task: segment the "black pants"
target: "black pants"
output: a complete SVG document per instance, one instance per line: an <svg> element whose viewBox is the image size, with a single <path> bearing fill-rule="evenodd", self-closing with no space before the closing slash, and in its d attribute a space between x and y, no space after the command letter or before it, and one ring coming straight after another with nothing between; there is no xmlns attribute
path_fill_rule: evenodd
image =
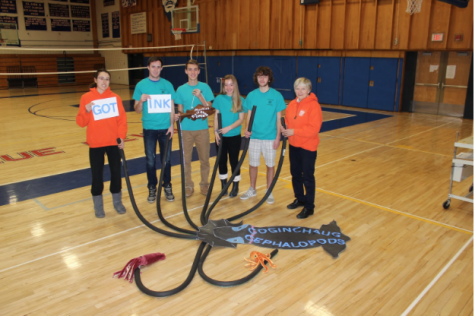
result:
<svg viewBox="0 0 475 316"><path fill-rule="evenodd" d="M317 151L312 152L301 148L289 145L290 168L292 177L292 182L295 198L305 203L305 208L310 209L314 209L315 193L315 178L314 174L315 170L315 164L317 156ZM305 188L305 194L304 191L304 186Z"/></svg>
<svg viewBox="0 0 475 316"><path fill-rule="evenodd" d="M93 196L102 195L103 190L104 186L103 179L103 171L105 159L104 158L105 154L107 154L110 170L111 177L110 186L110 193L119 193L121 190L121 159L120 152L118 146L106 146L108 147L90 148L89 151L89 156L91 168L92 178L92 182L91 193Z"/></svg>
<svg viewBox="0 0 475 316"><path fill-rule="evenodd" d="M228 153L229 155L229 159L231 166L232 173L234 172L238 164L239 158L239 154L241 146L241 135L235 135L237 136L225 137L221 137L220 146L222 146L222 150L221 157L219 163L219 174L224 175L228 173L227 163ZM240 176L240 170L239 170L235 177ZM216 149L219 150L219 147L216 143Z"/></svg>

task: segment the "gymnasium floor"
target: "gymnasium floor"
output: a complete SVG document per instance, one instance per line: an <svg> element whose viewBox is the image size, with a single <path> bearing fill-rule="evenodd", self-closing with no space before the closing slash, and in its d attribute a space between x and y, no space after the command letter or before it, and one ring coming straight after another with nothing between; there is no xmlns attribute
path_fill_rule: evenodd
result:
<svg viewBox="0 0 475 316"><path fill-rule="evenodd" d="M443 210L442 204L447 198L455 132L459 131L462 139L473 134L473 121L432 115L382 112L335 106L323 106L324 121L316 166L316 214L304 220L295 219L296 212L284 207L294 199L287 156L274 190L275 204L263 206L242 220L256 226L286 225L318 228L335 220L344 234L352 238L338 259L334 259L321 248L306 250L281 250L273 260L277 267L241 286L226 288L213 286L197 275L188 287L177 295L165 298L154 298L142 294L133 283L111 278L114 271L121 270L130 259L149 253L163 252L167 258L141 270L145 285L156 291L172 289L185 281L200 242L166 237L144 227L133 211L123 180L123 200L128 212L122 216L114 212L107 182L104 193L106 218L94 218L89 182L88 146L84 145L86 130L78 127L75 121L80 96L87 89L42 90L1 92L0 189L0 315L280 315L473 315L473 204L453 200L449 210ZM131 179L138 207L147 219L160 227L154 204L148 205L140 115L128 111L129 129L125 152L132 174ZM234 280L247 275L244 258L252 251L267 253L269 249L239 244L236 249L215 248L208 257L204 268L209 276L221 280ZM174 136L172 182L176 201L171 203L162 198L163 213L173 224L190 230L182 211L180 169L177 158L178 142ZM248 200L223 198L211 215L213 219L226 218L254 206L265 191L265 167L262 162L258 179L258 197ZM197 224L205 197L196 193L186 201L192 218ZM241 194L249 187L248 162L246 158L242 168ZM472 183L472 178L455 184L454 194L465 195ZM133 91L123 86L112 86L113 90L125 100L130 100ZM199 161L192 165L194 181L199 183ZM212 199L220 192L216 183ZM209 161L214 166L215 156Z"/></svg>

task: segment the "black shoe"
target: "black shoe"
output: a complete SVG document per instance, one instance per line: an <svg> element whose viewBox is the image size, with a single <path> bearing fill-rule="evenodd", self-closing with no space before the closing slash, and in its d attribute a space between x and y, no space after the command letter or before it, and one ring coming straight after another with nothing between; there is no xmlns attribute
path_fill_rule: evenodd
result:
<svg viewBox="0 0 475 316"><path fill-rule="evenodd" d="M172 192L172 188L171 183L170 183L163 185L164 190L164 194L167 200L171 202L175 200L175 198Z"/></svg>
<svg viewBox="0 0 475 316"><path fill-rule="evenodd" d="M222 191L226 185L227 181L227 179L223 179L221 180L222 186ZM226 190L223 195L224 196L228 195L228 191Z"/></svg>
<svg viewBox="0 0 475 316"><path fill-rule="evenodd" d="M295 199L291 204L287 205L287 208L290 209L295 209L301 206L304 206L305 204L305 202L302 202L297 199Z"/></svg>
<svg viewBox="0 0 475 316"><path fill-rule="evenodd" d="M301 212L297 215L297 218L302 219L307 218L307 217L312 215L314 214L314 210L312 209L303 208Z"/></svg>
<svg viewBox="0 0 475 316"><path fill-rule="evenodd" d="M147 199L148 203L154 203L156 199L156 197L157 189L155 188L149 188L149 195Z"/></svg>
<svg viewBox="0 0 475 316"><path fill-rule="evenodd" d="M229 195L230 198L236 197L238 195L239 191L239 182L233 182L233 187Z"/></svg>

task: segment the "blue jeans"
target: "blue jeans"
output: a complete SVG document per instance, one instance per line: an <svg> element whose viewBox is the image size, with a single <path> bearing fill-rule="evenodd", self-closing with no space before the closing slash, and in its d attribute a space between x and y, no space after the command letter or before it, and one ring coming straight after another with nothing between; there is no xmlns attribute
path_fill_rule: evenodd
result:
<svg viewBox="0 0 475 316"><path fill-rule="evenodd" d="M161 160L162 160L168 135L166 135L168 129L156 130L151 130L143 129L143 134L144 144L146 159L146 167L148 183L147 187L150 189L156 188L158 183L157 175L156 170L156 152L157 142L158 140L160 155L160 160L159 165L161 168ZM166 165L164 170L163 185L169 184L171 181L171 167L170 160L172 144L170 140L168 151Z"/></svg>
<svg viewBox="0 0 475 316"><path fill-rule="evenodd" d="M305 208L314 210L315 204L314 206L315 195L315 178L314 174L317 155L317 151L314 152L306 150L302 148L289 145L289 154L290 166L292 178L292 182L295 198L305 203Z"/></svg>

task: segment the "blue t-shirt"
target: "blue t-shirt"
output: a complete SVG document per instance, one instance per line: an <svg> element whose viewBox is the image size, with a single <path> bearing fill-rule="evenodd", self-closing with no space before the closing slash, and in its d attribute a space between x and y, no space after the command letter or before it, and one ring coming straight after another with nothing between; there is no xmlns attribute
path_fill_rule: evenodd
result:
<svg viewBox="0 0 475 316"><path fill-rule="evenodd" d="M170 94L172 100L175 100L176 94L172 84L164 78L161 78L157 81L153 81L148 78L145 78L136 85L135 90L133 96L133 100L140 101L142 94L155 95L166 94ZM163 129L168 129L171 125L169 113L148 113L148 101L143 102L142 120L144 129L158 130ZM174 112L173 107L170 111Z"/></svg>
<svg viewBox="0 0 475 316"><path fill-rule="evenodd" d="M242 111L235 113L231 111L232 105L232 98L226 95L220 94L215 99L213 103L213 107L218 110L219 110L221 114L222 124L223 128L231 125L239 119L239 113L244 113L244 108ZM237 136L241 134L241 126L238 126L222 136L227 137ZM244 98L241 97L241 102L244 106ZM215 130L217 127L215 125Z"/></svg>
<svg viewBox="0 0 475 316"><path fill-rule="evenodd" d="M274 140L277 135L277 127L276 123L277 119L277 113L287 108L283 97L280 92L270 87L266 93L262 93L258 87L247 95L244 105L245 111L252 111L253 106L256 105L256 111L253 122L251 139L268 140Z"/></svg>
<svg viewBox="0 0 475 316"><path fill-rule="evenodd" d="M191 86L187 83L184 84L177 89L177 95L174 103L183 105L183 112L190 110L200 104L201 104L200 99L192 94L194 89L199 89L205 100L209 102L214 100L214 95L210 88L207 84L202 82L198 82L197 85ZM185 118L181 123L181 129L188 131L196 131L210 128L209 127L208 122L208 117L204 120L200 119L193 121L189 118Z"/></svg>

